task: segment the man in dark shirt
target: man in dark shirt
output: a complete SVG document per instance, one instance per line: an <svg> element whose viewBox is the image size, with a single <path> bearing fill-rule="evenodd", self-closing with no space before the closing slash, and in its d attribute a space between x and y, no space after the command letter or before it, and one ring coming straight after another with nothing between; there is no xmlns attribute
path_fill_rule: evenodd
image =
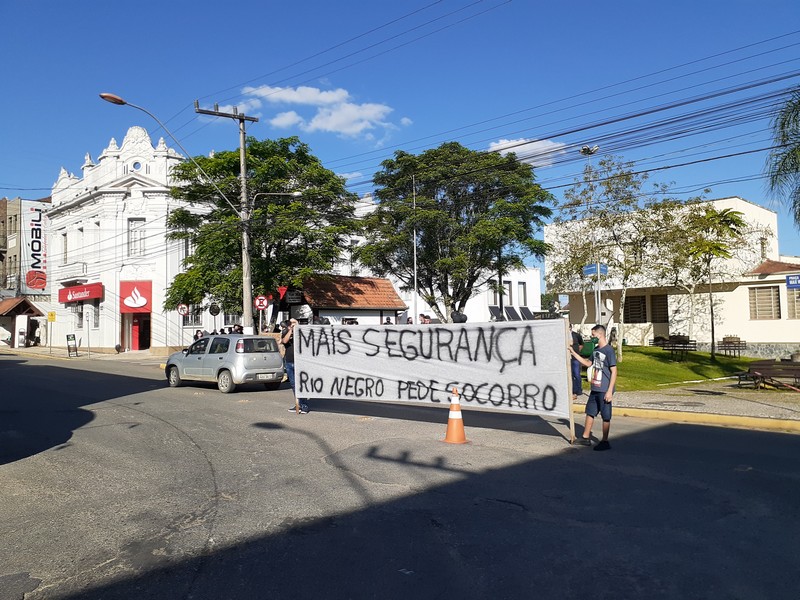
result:
<svg viewBox="0 0 800 600"><path fill-rule="evenodd" d="M591 359L582 357L573 349L572 345L568 346L569 353L582 364L590 368L590 392L585 411L586 417L583 436L574 441L577 445L591 446L591 431L594 420L599 413L602 418L602 439L593 449L600 451L611 449L608 439L612 412L612 402L617 376L617 366L615 352L606 340L606 328L599 324L593 327L591 331L593 337L597 338L598 342Z"/></svg>
<svg viewBox="0 0 800 600"><path fill-rule="evenodd" d="M298 324L297 320L293 318L286 323L286 327L282 328L280 340L284 347L284 359L287 376L295 398L295 405L288 410L297 414L307 414L309 410L308 405L300 401L296 394L295 377L295 365L294 346L293 342L295 329Z"/></svg>
<svg viewBox="0 0 800 600"><path fill-rule="evenodd" d="M573 401L577 400L578 396L582 395L581 363L576 358L572 357L571 360L572 384L572 397ZM572 343L572 348L579 356L583 347L583 337L579 332L571 331Z"/></svg>

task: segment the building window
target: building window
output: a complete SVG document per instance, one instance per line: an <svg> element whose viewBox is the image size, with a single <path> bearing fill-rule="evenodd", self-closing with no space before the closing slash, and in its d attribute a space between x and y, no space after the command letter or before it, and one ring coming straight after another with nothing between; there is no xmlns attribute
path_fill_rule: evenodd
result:
<svg viewBox="0 0 800 600"><path fill-rule="evenodd" d="M183 327L198 327L202 325L202 316L203 310L202 306L195 306L193 305L189 307L189 314L182 317L182 323Z"/></svg>
<svg viewBox="0 0 800 600"><path fill-rule="evenodd" d="M779 286L750 287L749 294L750 320L776 320L781 318L780 307L779 290Z"/></svg>
<svg viewBox="0 0 800 600"><path fill-rule="evenodd" d="M655 295L651 296L651 319L653 323L668 323L668 296L664 294L662 295Z"/></svg>
<svg viewBox="0 0 800 600"><path fill-rule="evenodd" d="M506 306L513 304L511 293L511 281L507 280L503 280L503 304ZM500 298L498 292L496 288L496 280L490 280L489 283L492 288L493 298L492 305L500 305Z"/></svg>
<svg viewBox="0 0 800 600"><path fill-rule="evenodd" d="M128 256L142 256L145 252L145 219L141 218L130 218L128 221Z"/></svg>
<svg viewBox="0 0 800 600"><path fill-rule="evenodd" d="M61 234L62 248L62 264L67 264L68 260L68 240L67 233L65 232Z"/></svg>
<svg viewBox="0 0 800 600"><path fill-rule="evenodd" d="M83 302L78 302L72 305L72 311L76 317L76 329L83 329L84 311Z"/></svg>
<svg viewBox="0 0 800 600"><path fill-rule="evenodd" d="M520 306L528 306L527 297L526 282L518 282L518 300L517 304Z"/></svg>
<svg viewBox="0 0 800 600"><path fill-rule="evenodd" d="M242 319L242 314L232 314L224 313L223 326L233 326L241 323Z"/></svg>
<svg viewBox="0 0 800 600"><path fill-rule="evenodd" d="M800 319L800 289L787 289L788 302L788 319Z"/></svg>
<svg viewBox="0 0 800 600"><path fill-rule="evenodd" d="M93 328L98 329L100 326L100 299L93 299Z"/></svg>
<svg viewBox="0 0 800 600"><path fill-rule="evenodd" d="M625 323L647 323L646 298L645 296L629 296L626 300L624 310L624 319Z"/></svg>

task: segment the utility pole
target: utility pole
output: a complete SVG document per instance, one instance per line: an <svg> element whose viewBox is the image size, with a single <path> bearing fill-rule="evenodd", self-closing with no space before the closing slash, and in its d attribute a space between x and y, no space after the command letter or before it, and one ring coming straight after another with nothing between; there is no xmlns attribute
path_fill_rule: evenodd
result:
<svg viewBox="0 0 800 600"><path fill-rule="evenodd" d="M195 108L196 113L233 119L239 121L240 145L240 170L241 188L239 217L241 222L242 232L242 262L243 304L242 323L245 334L253 334L253 313L252 280L250 249L250 214L246 183L247 174L246 167L246 121L258 122L259 118L247 116L243 113L239 113L237 108L233 107L233 112L229 113L219 111L218 103L214 105L214 110L201 109L196 99Z"/></svg>

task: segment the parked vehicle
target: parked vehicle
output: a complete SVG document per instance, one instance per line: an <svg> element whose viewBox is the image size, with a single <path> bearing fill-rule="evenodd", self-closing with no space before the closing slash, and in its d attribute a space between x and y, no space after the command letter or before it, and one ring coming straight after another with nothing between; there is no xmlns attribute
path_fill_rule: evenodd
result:
<svg viewBox="0 0 800 600"><path fill-rule="evenodd" d="M186 381L216 382L219 390L224 393L233 392L238 385L250 383L263 383L267 389L278 389L284 377L283 361L276 340L270 337L235 334L213 335L200 338L181 351L173 354L168 358L165 373L170 387L178 387Z"/></svg>

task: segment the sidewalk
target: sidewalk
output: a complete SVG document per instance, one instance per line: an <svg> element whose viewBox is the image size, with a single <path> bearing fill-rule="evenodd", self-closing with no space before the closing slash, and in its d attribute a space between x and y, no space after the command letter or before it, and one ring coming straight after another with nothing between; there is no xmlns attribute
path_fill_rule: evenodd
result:
<svg viewBox="0 0 800 600"><path fill-rule="evenodd" d="M758 390L737 387L735 378L718 381L678 384L654 391L632 392L618 392L614 401L614 415L684 423L693 423L765 430L800 432L800 393L769 390ZM130 362L135 364L159 367L165 363L166 356L154 356L145 350L110 354L93 352L87 353L85 349L80 349L78 357L69 358L66 348L53 348L51 355L49 347L15 348L0 348L0 354L15 355L25 358L32 358L77 361L93 360ZM573 405L576 421L580 423L586 397L586 392Z"/></svg>

